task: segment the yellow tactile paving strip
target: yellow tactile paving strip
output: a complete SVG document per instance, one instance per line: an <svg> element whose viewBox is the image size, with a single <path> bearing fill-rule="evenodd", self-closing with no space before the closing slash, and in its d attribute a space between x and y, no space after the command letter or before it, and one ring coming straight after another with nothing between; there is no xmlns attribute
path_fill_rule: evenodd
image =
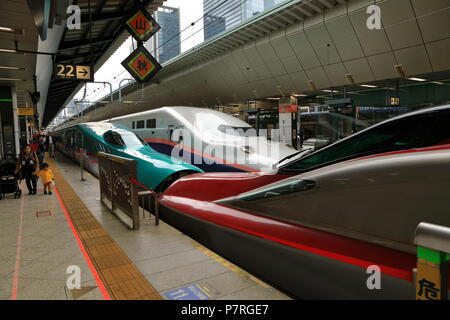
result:
<svg viewBox="0 0 450 320"><path fill-rule="evenodd" d="M74 226L84 246L106 289L113 300L161 300L162 298L127 256L96 219L75 192L71 186L64 178L53 159L47 159L53 170L58 191L71 219Z"/></svg>

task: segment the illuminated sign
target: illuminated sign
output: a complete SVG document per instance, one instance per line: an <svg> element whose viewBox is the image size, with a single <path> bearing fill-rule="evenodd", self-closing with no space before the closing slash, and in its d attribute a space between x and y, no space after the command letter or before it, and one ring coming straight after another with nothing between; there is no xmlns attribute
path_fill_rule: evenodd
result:
<svg viewBox="0 0 450 320"><path fill-rule="evenodd" d="M122 64L127 71L131 74L136 81L141 83L149 81L152 78L162 69L161 65L157 62L155 58L143 47L138 47L129 57L122 62Z"/></svg>
<svg viewBox="0 0 450 320"><path fill-rule="evenodd" d="M131 15L129 19L126 22L125 27L133 37L137 40L142 41L146 41L152 37L160 28L159 24L156 22L144 8L139 8L135 13Z"/></svg>
<svg viewBox="0 0 450 320"><path fill-rule="evenodd" d="M64 64L56 64L54 70L55 68L54 78L64 80L71 80L94 81L93 67L91 66L82 65Z"/></svg>
<svg viewBox="0 0 450 320"><path fill-rule="evenodd" d="M396 97L390 97L388 100L388 104L393 106L397 106L400 105L400 98Z"/></svg>
<svg viewBox="0 0 450 320"><path fill-rule="evenodd" d="M34 109L32 108L19 108L17 109L18 111L18 116L33 116L34 114Z"/></svg>

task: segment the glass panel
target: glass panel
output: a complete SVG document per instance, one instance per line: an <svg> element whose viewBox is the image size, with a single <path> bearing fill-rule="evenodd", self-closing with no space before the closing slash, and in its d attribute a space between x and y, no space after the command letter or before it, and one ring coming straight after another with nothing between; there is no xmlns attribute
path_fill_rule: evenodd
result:
<svg viewBox="0 0 450 320"><path fill-rule="evenodd" d="M121 133L120 136L124 143L127 147L138 147L143 146L143 143L141 139L134 134L130 133Z"/></svg>
<svg viewBox="0 0 450 320"><path fill-rule="evenodd" d="M136 129L141 129L145 128L145 122L144 120L141 120L137 121L136 125Z"/></svg>
<svg viewBox="0 0 450 320"><path fill-rule="evenodd" d="M289 179L278 183L277 184L267 188L243 194L237 197L238 200L250 201L254 201L283 195L295 192L298 192L308 190L314 187L315 183L313 182L315 181L294 179Z"/></svg>
<svg viewBox="0 0 450 320"><path fill-rule="evenodd" d="M146 127L149 128L156 128L156 119L148 119L147 122Z"/></svg>
<svg viewBox="0 0 450 320"><path fill-rule="evenodd" d="M347 159L387 152L431 146L442 143L450 138L450 128L448 125L450 117L448 112L442 113L435 112L428 114L418 115L376 126L314 153L290 164L286 165L283 169L292 170L304 170L320 166L328 163L332 163L340 159Z"/></svg>

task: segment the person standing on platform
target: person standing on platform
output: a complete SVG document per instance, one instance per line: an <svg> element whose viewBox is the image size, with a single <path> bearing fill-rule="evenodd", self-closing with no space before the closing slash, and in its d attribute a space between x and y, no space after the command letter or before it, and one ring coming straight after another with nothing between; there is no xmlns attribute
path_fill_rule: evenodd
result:
<svg viewBox="0 0 450 320"><path fill-rule="evenodd" d="M37 141L38 146L37 150L37 154L39 161L40 164L42 165L44 162L46 147L45 148L44 136L39 136L38 139L38 143ZM42 169L41 167L38 169Z"/></svg>
<svg viewBox="0 0 450 320"><path fill-rule="evenodd" d="M29 146L30 146L32 152L37 153L38 146L37 141L37 137L33 136L32 142L31 142Z"/></svg>
<svg viewBox="0 0 450 320"><path fill-rule="evenodd" d="M16 166L16 175L20 172L21 178L26 180L26 184L30 195L36 194L37 184L37 177L33 174L39 167L39 161L36 153L32 152L30 145L26 145L23 149L18 158Z"/></svg>
<svg viewBox="0 0 450 320"><path fill-rule="evenodd" d="M51 158L55 158L55 146L53 140L53 138L51 134L49 134L47 138L47 147L50 159Z"/></svg>

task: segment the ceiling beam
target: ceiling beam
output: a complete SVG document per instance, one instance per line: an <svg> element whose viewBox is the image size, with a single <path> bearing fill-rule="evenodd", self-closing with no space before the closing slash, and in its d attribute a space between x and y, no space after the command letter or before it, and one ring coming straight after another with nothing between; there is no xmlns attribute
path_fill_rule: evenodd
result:
<svg viewBox="0 0 450 320"><path fill-rule="evenodd" d="M91 53L88 51L89 52L85 52L69 55L60 55L58 54L56 58L56 62L60 62L77 59L78 58L89 57ZM99 50L97 51L91 52L95 62L95 57L104 53L104 51L103 50Z"/></svg>
<svg viewBox="0 0 450 320"><path fill-rule="evenodd" d="M300 5L297 9L307 16L310 17L311 17L315 14L311 12L302 6L300 8Z"/></svg>
<svg viewBox="0 0 450 320"><path fill-rule="evenodd" d="M326 7L328 8L332 8L334 7L333 4L332 4L326 0L317 0Z"/></svg>
<svg viewBox="0 0 450 320"><path fill-rule="evenodd" d="M92 23L98 22L115 19L120 19L132 13L128 11L124 12L120 11L118 12L114 12L96 13L92 13ZM82 14L81 17L81 23L84 24L88 24L89 22L89 14Z"/></svg>
<svg viewBox="0 0 450 320"><path fill-rule="evenodd" d="M73 49L85 46L90 45L90 40L88 39L82 39L84 40L62 41L59 47L59 51L70 50L68 49ZM93 38L92 41L93 44L101 43L111 41L115 39L111 36L107 37L103 37Z"/></svg>

